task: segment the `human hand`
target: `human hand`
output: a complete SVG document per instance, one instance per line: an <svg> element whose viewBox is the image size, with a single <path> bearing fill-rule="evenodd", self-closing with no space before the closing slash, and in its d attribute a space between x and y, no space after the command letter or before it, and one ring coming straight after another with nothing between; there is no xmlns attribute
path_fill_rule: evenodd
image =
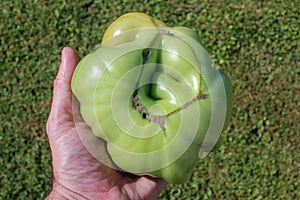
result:
<svg viewBox="0 0 300 200"><path fill-rule="evenodd" d="M71 83L72 75L79 60L79 58L75 51L67 47L62 50L62 59L58 73L54 83L53 97L51 111L47 123L47 132L52 154L53 176L53 188L47 199L156 199L166 185L167 184L164 180L147 176L138 176L118 171L103 164L90 153L83 143L78 133L78 130L82 131L87 135L92 135L91 131L81 118L79 112L79 104L73 96L71 90ZM75 123L74 117L78 118Z"/></svg>

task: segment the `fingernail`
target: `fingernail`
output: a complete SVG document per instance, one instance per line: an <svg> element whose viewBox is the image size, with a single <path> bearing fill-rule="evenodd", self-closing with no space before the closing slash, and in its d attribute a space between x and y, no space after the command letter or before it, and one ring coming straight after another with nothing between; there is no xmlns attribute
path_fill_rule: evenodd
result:
<svg viewBox="0 0 300 200"><path fill-rule="evenodd" d="M62 50L61 57L62 61L61 59L62 64L65 64L65 55L66 53L65 54L66 50L65 46Z"/></svg>
<svg viewBox="0 0 300 200"><path fill-rule="evenodd" d="M63 77L64 75L64 69L66 65L66 48L63 48L61 52L61 64L60 64L58 72L57 77Z"/></svg>

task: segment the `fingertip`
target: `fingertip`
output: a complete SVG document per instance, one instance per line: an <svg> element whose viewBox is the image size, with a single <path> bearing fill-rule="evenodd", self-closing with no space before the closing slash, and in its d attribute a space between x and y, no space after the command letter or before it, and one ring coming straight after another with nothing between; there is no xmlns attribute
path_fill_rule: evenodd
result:
<svg viewBox="0 0 300 200"><path fill-rule="evenodd" d="M69 55L73 57L78 57L78 56L74 49L70 47L67 46L63 48L62 51L62 57L69 56Z"/></svg>
<svg viewBox="0 0 300 200"><path fill-rule="evenodd" d="M157 181L157 182L160 186L161 187L163 188L167 186L168 184L169 183L165 180L161 178L160 177Z"/></svg>
<svg viewBox="0 0 300 200"><path fill-rule="evenodd" d="M147 176L143 176L144 179L145 177L144 181L148 181L155 182L157 184L158 188L163 188L167 186L168 182L162 178L155 177L149 176L145 175Z"/></svg>
<svg viewBox="0 0 300 200"><path fill-rule="evenodd" d="M71 65L76 67L77 63L78 65L79 59L78 55L76 51L70 47L64 47L62 50L61 54L62 60L62 62L65 66L66 64Z"/></svg>
<svg viewBox="0 0 300 200"><path fill-rule="evenodd" d="M62 50L61 55L61 62L58 74L57 75L57 79L63 79L68 82L71 81L72 76L75 69L80 59L79 59L78 55L72 48L68 47L64 47Z"/></svg>

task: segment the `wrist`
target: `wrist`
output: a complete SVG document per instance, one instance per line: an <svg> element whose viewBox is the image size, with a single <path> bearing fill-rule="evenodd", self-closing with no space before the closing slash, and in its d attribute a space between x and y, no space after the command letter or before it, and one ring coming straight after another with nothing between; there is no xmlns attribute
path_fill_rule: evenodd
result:
<svg viewBox="0 0 300 200"><path fill-rule="evenodd" d="M48 196L47 196L45 200L56 200L54 199L61 200L67 200L67 197L64 196L58 192L57 192L53 190L52 190Z"/></svg>
<svg viewBox="0 0 300 200"><path fill-rule="evenodd" d="M48 196L47 195L46 200L65 200L74 199L83 200L87 199L87 198L67 188L62 185L61 185L54 181L53 183L52 190Z"/></svg>

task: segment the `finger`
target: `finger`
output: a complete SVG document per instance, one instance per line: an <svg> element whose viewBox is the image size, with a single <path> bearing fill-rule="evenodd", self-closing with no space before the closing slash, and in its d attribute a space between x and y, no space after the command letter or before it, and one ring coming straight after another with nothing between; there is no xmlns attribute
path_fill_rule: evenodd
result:
<svg viewBox="0 0 300 200"><path fill-rule="evenodd" d="M53 96L50 115L47 124L47 133L51 132L50 128L57 128L58 122L62 124L66 122L66 120L72 120L72 101L71 82L72 76L75 69L79 61L79 58L76 52L72 49L66 46L62 51L61 57L62 58L58 73L54 82ZM56 133L56 130L51 131Z"/></svg>
<svg viewBox="0 0 300 200"><path fill-rule="evenodd" d="M79 61L79 58L77 54L73 49L69 47L64 47L66 48L63 48L61 56L62 56L62 60L59 69L56 79L56 81L58 80L62 80L70 84L72 77L74 71Z"/></svg>
<svg viewBox="0 0 300 200"><path fill-rule="evenodd" d="M146 193L144 194L144 198L147 199L156 199L163 190L166 187L167 183L166 181L160 178L155 178L148 176L142 176L138 181L136 184L136 186ZM150 193L145 191L151 191Z"/></svg>
<svg viewBox="0 0 300 200"><path fill-rule="evenodd" d="M61 58L62 56L62 58L58 73L54 82L54 84L52 106L54 113L59 114L64 114L66 110L71 110L72 95L71 86L71 81L73 73L79 61L79 58L77 54L72 48L66 47L62 50Z"/></svg>

